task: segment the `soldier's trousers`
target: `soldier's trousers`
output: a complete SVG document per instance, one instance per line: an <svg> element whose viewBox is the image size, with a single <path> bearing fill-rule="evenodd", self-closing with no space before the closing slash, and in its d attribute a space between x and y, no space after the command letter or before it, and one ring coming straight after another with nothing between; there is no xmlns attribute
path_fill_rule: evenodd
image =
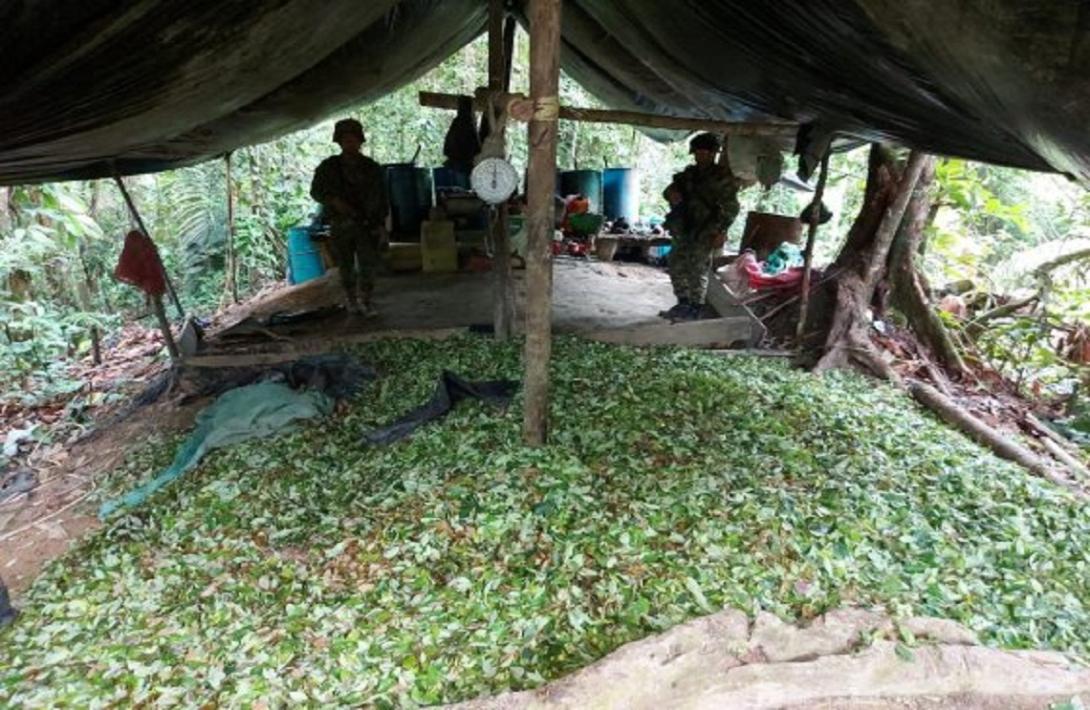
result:
<svg viewBox="0 0 1090 710"><path fill-rule="evenodd" d="M708 284L709 274L712 262L712 250L707 239L674 238L669 258L669 273L675 295L679 301L683 301L696 305L704 305Z"/></svg>
<svg viewBox="0 0 1090 710"><path fill-rule="evenodd" d="M355 222L335 222L332 226L332 234L334 254L341 277L342 285L349 301L355 301L357 297L357 289L365 302L369 300L374 287L380 256L379 236L376 229L368 225Z"/></svg>

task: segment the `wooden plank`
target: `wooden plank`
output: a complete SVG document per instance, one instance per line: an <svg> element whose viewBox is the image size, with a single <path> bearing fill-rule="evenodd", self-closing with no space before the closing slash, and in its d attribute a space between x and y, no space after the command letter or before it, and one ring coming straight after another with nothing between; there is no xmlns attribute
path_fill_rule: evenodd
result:
<svg viewBox="0 0 1090 710"><path fill-rule="evenodd" d="M742 308L742 303L729 291L712 269L712 271L709 275L708 287L706 297L706 302L721 316L725 316L730 315Z"/></svg>
<svg viewBox="0 0 1090 710"><path fill-rule="evenodd" d="M741 349L726 349L722 350L718 349L709 350L709 354L726 357L749 357L758 358L789 359L794 357L795 353L790 351L770 349L748 348Z"/></svg>
<svg viewBox="0 0 1090 710"><path fill-rule="evenodd" d="M528 446L543 446L547 438L549 401L549 364L551 356L551 309L552 273L551 246L554 224L554 198L556 178L556 148L557 144L561 0L529 0L530 46L530 88L532 107L528 131L529 157L527 198L528 204L527 286L523 438Z"/></svg>
<svg viewBox="0 0 1090 710"><path fill-rule="evenodd" d="M620 328L602 330L586 334L587 338L601 342L637 346L654 346L675 345L722 350L729 348L739 343L748 343L751 338L753 325L749 317L727 317L722 318L674 323L660 322L641 324Z"/></svg>
<svg viewBox="0 0 1090 710"><path fill-rule="evenodd" d="M748 306L740 301L720 280L713 269L709 276L708 288L706 294L707 304L713 308L720 317L744 317L748 319L751 325L751 333L747 345L756 346L767 334L767 328Z"/></svg>
<svg viewBox="0 0 1090 710"><path fill-rule="evenodd" d="M388 339L443 340L467 333L466 327L453 328L380 330L325 338L308 339L292 347L233 353L212 353L190 357L183 360L186 367L214 368L235 367L281 363L295 360L305 356L323 354L342 346L365 343Z"/></svg>
<svg viewBox="0 0 1090 710"><path fill-rule="evenodd" d="M795 136L799 124L792 122L737 122L691 117L668 116L641 112L561 106L559 112L560 119L584 122L629 125L670 130L715 132L729 136ZM419 99L421 106L456 111L460 95L433 92L420 92ZM519 104L529 101L522 94L507 94L500 98L509 104ZM487 98L475 98L475 108L483 111L487 105ZM523 120L524 113L516 109L511 112L514 117Z"/></svg>

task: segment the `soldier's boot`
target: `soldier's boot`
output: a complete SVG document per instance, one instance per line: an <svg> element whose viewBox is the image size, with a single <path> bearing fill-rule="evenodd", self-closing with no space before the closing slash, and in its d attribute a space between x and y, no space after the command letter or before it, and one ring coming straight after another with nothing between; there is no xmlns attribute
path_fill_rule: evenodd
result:
<svg viewBox="0 0 1090 710"><path fill-rule="evenodd" d="M698 320L704 318L704 305L691 300L686 300L683 308L679 308L677 312L671 317L671 322L682 322Z"/></svg>
<svg viewBox="0 0 1090 710"><path fill-rule="evenodd" d="M361 304L359 311L360 315L366 318L372 318L378 315L378 310L374 307L372 297L372 289L365 287L361 287L359 299Z"/></svg>
<svg viewBox="0 0 1090 710"><path fill-rule="evenodd" d="M678 320L690 321L699 320L704 318L704 312L705 308L703 304L691 303L687 311L679 316Z"/></svg>
<svg viewBox="0 0 1090 710"><path fill-rule="evenodd" d="M357 297L354 292L350 292L346 297L345 302L345 306L346 310L349 315L357 315L362 314L363 310Z"/></svg>
<svg viewBox="0 0 1090 710"><path fill-rule="evenodd" d="M690 306L688 299L679 299L679 302L669 309L658 312L659 317L673 321L677 319L681 315L689 310Z"/></svg>

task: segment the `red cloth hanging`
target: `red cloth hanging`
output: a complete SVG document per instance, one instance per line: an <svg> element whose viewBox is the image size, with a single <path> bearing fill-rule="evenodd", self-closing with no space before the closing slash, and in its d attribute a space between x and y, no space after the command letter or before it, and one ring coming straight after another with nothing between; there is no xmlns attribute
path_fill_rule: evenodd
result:
<svg viewBox="0 0 1090 710"><path fill-rule="evenodd" d="M156 247L149 237L140 231L134 229L126 235L123 249L114 272L115 278L122 282L135 286L151 296L161 296L166 292L165 271Z"/></svg>

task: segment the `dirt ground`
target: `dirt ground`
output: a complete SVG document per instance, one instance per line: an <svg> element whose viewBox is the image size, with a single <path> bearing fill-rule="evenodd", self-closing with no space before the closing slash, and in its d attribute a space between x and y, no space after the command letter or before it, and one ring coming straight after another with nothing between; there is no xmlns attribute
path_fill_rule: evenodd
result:
<svg viewBox="0 0 1090 710"><path fill-rule="evenodd" d="M115 425L103 427L88 439L59 451L50 459L38 461L35 471L41 483L36 489L0 505L0 574L16 602L48 563L65 552L82 537L100 527L91 498L98 480L122 462L127 452L154 434L178 431L190 426L200 406L177 407L172 402L164 401L141 410L138 416L131 416Z"/></svg>
<svg viewBox="0 0 1090 710"><path fill-rule="evenodd" d="M492 279L489 273L417 274L382 277L375 294L380 317L370 320L348 317L341 310L291 325L266 327L256 322L274 313L288 313L333 306L341 300L336 271L300 286L272 288L217 315L208 331L207 346L200 359L228 364L244 353L268 353L273 360L323 351L340 342L395 336L441 337L471 325L492 323ZM0 504L0 575L17 602L43 568L85 535L99 528L92 499L97 481L123 461L126 452L152 436L188 429L203 403L180 407L166 398L115 424L104 426L124 405L98 411L94 435L72 446L53 445L45 455L28 457L23 463L37 475L40 485L34 490ZM674 302L667 274L660 270L638 264L595 262L558 257L554 266L554 327L557 332L575 333L657 322L657 313ZM140 340L142 349L107 357L107 364L89 376L92 380L107 370L112 379L148 382L164 367L151 365L150 355L157 349ZM515 288L519 301L524 294L524 273L515 271Z"/></svg>
<svg viewBox="0 0 1090 710"><path fill-rule="evenodd" d="M656 321L658 312L674 304L668 275L662 270L635 263L601 262L559 257L554 263L553 317L556 332L571 332L622 327ZM408 274L379 278L374 299L380 316L371 320L340 319L346 332L460 327L491 323L493 303L492 278L490 273L460 273L450 274ZM265 293L245 303L228 309L217 319L216 329L223 332L249 318L263 318L272 314L333 306L340 303L342 297L336 269L311 282ZM516 302L522 302L525 292L524 271L514 271ZM328 323L314 323L291 333L289 337L327 330Z"/></svg>

